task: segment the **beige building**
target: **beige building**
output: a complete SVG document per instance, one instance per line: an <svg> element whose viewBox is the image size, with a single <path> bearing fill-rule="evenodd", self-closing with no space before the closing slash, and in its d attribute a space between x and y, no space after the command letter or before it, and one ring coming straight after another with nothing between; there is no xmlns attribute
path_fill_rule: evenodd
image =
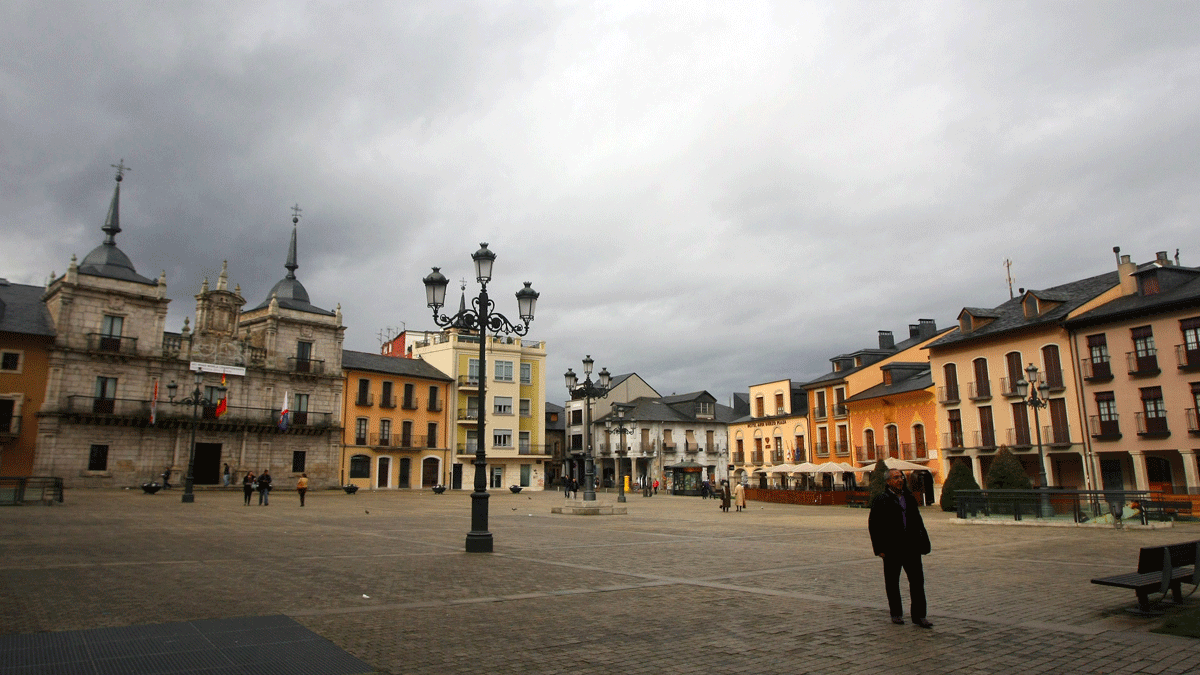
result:
<svg viewBox="0 0 1200 675"><path fill-rule="evenodd" d="M281 487L306 470L314 487L337 483L339 469L342 323L340 312L314 307L296 275L296 232L294 227L284 276L257 307L245 312L240 287L230 291L225 268L211 290L206 279L196 299L195 331L187 320L179 334L165 331L168 302L165 274L154 280L139 275L128 257L118 248L120 175L103 229L106 240L78 263L73 256L66 274L49 282L42 299L57 334L50 355L44 407L39 413L34 474L63 477L67 486L122 486L157 480L167 467L173 484L181 483L191 458L191 432L195 424L195 483L219 484L226 463L232 474L269 468ZM217 394L222 372L226 374L227 412L218 416ZM286 430L280 423L284 400L288 397L291 414ZM199 405L175 405L199 389ZM171 383L176 384L175 401L170 401Z"/></svg>
<svg viewBox="0 0 1200 675"><path fill-rule="evenodd" d="M1121 258L1120 296L1066 321L1070 349L1081 386L1081 406L1087 422L1082 439L1089 449L1090 467L1099 488L1161 491L1169 493L1200 495L1200 470L1197 463L1200 439L1197 411L1200 407L1200 268L1182 267L1161 251L1154 262L1135 267L1127 255Z"/></svg>

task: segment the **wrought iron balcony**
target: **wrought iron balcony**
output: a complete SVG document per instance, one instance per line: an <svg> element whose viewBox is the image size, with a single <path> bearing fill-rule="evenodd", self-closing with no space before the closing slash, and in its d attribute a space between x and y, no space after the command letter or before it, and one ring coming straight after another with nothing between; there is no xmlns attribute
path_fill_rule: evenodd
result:
<svg viewBox="0 0 1200 675"><path fill-rule="evenodd" d="M1016 427L1008 428L1006 435L1007 445L1015 449L1027 449L1032 447L1032 430L1027 426L1023 427Z"/></svg>
<svg viewBox="0 0 1200 675"><path fill-rule="evenodd" d="M311 359L307 359L296 357L288 357L287 362L289 372L304 374L320 375L324 374L324 367L325 363L323 360Z"/></svg>
<svg viewBox="0 0 1200 675"><path fill-rule="evenodd" d="M1157 360L1157 356L1156 349L1151 348L1138 352L1127 352L1126 356L1129 374L1135 376L1147 376L1159 374L1160 370Z"/></svg>
<svg viewBox="0 0 1200 675"><path fill-rule="evenodd" d="M956 432L947 432L943 433L943 448L955 451L961 451L964 447L963 435L961 431Z"/></svg>
<svg viewBox="0 0 1200 675"><path fill-rule="evenodd" d="M393 409L397 407L397 399L395 394L388 394L386 395L382 395L380 401L380 408Z"/></svg>
<svg viewBox="0 0 1200 675"><path fill-rule="evenodd" d="M97 333L88 333L87 338L87 347L89 351L102 352L126 355L135 355L137 351L137 338L130 337L106 335Z"/></svg>
<svg viewBox="0 0 1200 675"><path fill-rule="evenodd" d="M404 397L402 404L402 408L406 410L417 410L419 406L419 402L417 397L413 396L414 397Z"/></svg>
<svg viewBox="0 0 1200 675"><path fill-rule="evenodd" d="M973 446L981 450L993 450L997 447L994 430L991 429L972 431L973 442Z"/></svg>
<svg viewBox="0 0 1200 675"><path fill-rule="evenodd" d="M1149 416L1143 412L1135 413L1135 423L1138 435L1143 437L1152 438L1162 438L1170 436L1170 432L1165 411L1160 412L1162 413Z"/></svg>
<svg viewBox="0 0 1200 675"><path fill-rule="evenodd" d="M461 389L479 389L479 380L478 376L460 376L458 378L458 387Z"/></svg>
<svg viewBox="0 0 1200 675"><path fill-rule="evenodd" d="M830 448L828 443L822 443L818 442L814 444L814 452L817 457L829 457Z"/></svg>
<svg viewBox="0 0 1200 675"><path fill-rule="evenodd" d="M968 383L969 398L972 400L982 400L989 399L992 397L990 383L987 379L981 381L975 381Z"/></svg>
<svg viewBox="0 0 1200 675"><path fill-rule="evenodd" d="M365 407L369 407L374 405L374 395L371 393L362 393L360 392L356 398L355 403L356 406Z"/></svg>
<svg viewBox="0 0 1200 675"><path fill-rule="evenodd" d="M1080 360L1082 374L1085 381L1107 381L1113 378L1110 361L1107 357L1102 360L1094 360L1091 358L1084 358Z"/></svg>
<svg viewBox="0 0 1200 675"><path fill-rule="evenodd" d="M952 404L960 402L959 388L956 385L954 386L938 386L938 402L942 404Z"/></svg>
<svg viewBox="0 0 1200 675"><path fill-rule="evenodd" d="M1118 415L1114 414L1106 417L1099 415L1093 415L1089 417L1089 429L1091 437L1097 440L1115 440L1121 438Z"/></svg>
<svg viewBox="0 0 1200 675"><path fill-rule="evenodd" d="M814 406L812 410L813 410L814 418L818 420L822 420L828 418L826 406Z"/></svg>
<svg viewBox="0 0 1200 675"><path fill-rule="evenodd" d="M1194 345L1179 344L1175 346L1175 350L1178 368L1185 371L1200 370L1200 346Z"/></svg>

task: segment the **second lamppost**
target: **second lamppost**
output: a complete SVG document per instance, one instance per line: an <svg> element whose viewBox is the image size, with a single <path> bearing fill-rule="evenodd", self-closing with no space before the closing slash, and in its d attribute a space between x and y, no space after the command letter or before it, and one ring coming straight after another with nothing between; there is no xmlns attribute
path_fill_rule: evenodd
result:
<svg viewBox="0 0 1200 675"><path fill-rule="evenodd" d="M479 370L477 444L474 463L475 467L474 490L472 494L471 529L466 538L466 552L493 552L493 536L488 530L488 494L486 488L486 464L485 441L486 417L486 347L489 328L494 333L508 333L522 336L527 335L539 294L531 288L531 282L524 282L524 287L516 293L521 323L515 324L494 310L494 302L489 299L487 288L496 254L488 249L488 243L481 243L481 248L472 255L478 280L481 286L480 295L471 301L471 308L466 308L465 299L459 311L453 316L439 315L439 309L443 306L449 280L435 268L423 281L426 289L428 306L433 310L434 321L439 327L479 331Z"/></svg>
<svg viewBox="0 0 1200 675"><path fill-rule="evenodd" d="M626 435L631 430L625 426L625 412L633 406L618 403L612 405L617 416L614 428L614 421L611 417L605 420L606 427L611 432L616 432L620 434L620 445L614 453L614 457L616 465L616 478L620 486L618 494L618 502L625 502L623 459L626 453Z"/></svg>
<svg viewBox="0 0 1200 675"><path fill-rule="evenodd" d="M1039 370L1035 365L1031 364L1025 370L1028 379L1018 380L1015 385L1016 391L1026 404L1033 409L1035 430L1039 461L1039 489L1041 493L1041 514L1043 518L1053 515L1049 505L1048 482L1039 415L1037 411L1047 407L1050 387L1045 381L1039 382L1038 374ZM1036 382L1036 387L1030 384Z"/></svg>
<svg viewBox="0 0 1200 675"><path fill-rule="evenodd" d="M593 399L601 398L607 395L610 382L610 375L606 369L602 369L598 375L599 384L593 383L590 376L594 362L588 354L583 361L585 376L584 383L579 383L573 370L569 368L565 375L566 386L572 399L585 399L585 412L584 416L585 428L585 480L584 501L595 501L595 475L591 423L591 403Z"/></svg>
<svg viewBox="0 0 1200 675"><path fill-rule="evenodd" d="M194 378L194 389L190 396L179 401L174 401L178 386L173 380L167 385L169 401L174 405L192 406L191 437L188 468L185 480L185 488L182 497L182 503L194 503L194 471L196 444L196 437L200 407L209 401L203 398L203 393L200 388L203 381L201 372L196 372ZM227 389L223 386L218 386L217 391L218 399L222 397Z"/></svg>

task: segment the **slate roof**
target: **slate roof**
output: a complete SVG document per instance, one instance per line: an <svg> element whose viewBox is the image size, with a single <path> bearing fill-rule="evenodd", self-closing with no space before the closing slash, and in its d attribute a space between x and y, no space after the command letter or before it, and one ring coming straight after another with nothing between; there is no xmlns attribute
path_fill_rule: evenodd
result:
<svg viewBox="0 0 1200 675"><path fill-rule="evenodd" d="M1025 318L1023 303L1024 295L1009 300L995 308L982 310L977 314L974 308L964 308L976 316L996 316L994 320L983 326L966 333L955 331L926 346L927 350L960 344L1033 327L1058 324L1072 311L1106 291L1118 285L1119 279L1116 270L1043 290L1032 290L1026 291L1042 299L1064 298L1059 305L1033 318Z"/></svg>
<svg viewBox="0 0 1200 675"><path fill-rule="evenodd" d="M6 280L0 279L0 332L5 332L31 335L54 336L56 332L51 318L41 298L45 290L44 287L10 283Z"/></svg>
<svg viewBox="0 0 1200 675"><path fill-rule="evenodd" d="M714 419L699 419L692 415L686 414L666 402L664 398L640 397L627 403L633 407L625 412L625 419L631 419L640 421L712 424L727 424L735 418L734 410L730 407L714 402ZM693 400L708 392L701 392L668 397L679 402L687 402ZM593 421L599 423L611 417L616 418L611 412Z"/></svg>
<svg viewBox="0 0 1200 675"><path fill-rule="evenodd" d="M894 348L890 349L869 348L835 357L830 361L835 361L839 359L851 359L856 356L863 356L863 364L859 366L853 366L828 373L804 383L805 388L811 388L825 383L839 381L851 374L862 370L873 365L886 358L910 348L932 338L932 335L915 335L895 344ZM942 329L933 335L950 332L952 328Z"/></svg>
<svg viewBox="0 0 1200 675"><path fill-rule="evenodd" d="M546 416L545 427L547 431L565 431L565 407L553 403L545 402L544 411ZM549 413L558 413L558 418L556 422L549 419Z"/></svg>
<svg viewBox="0 0 1200 675"><path fill-rule="evenodd" d="M885 367L893 372L892 384L880 384L858 393L848 398L848 402L858 401L890 395L896 395L925 389L933 385L933 380L929 363L920 363L907 362L889 364Z"/></svg>
<svg viewBox="0 0 1200 675"><path fill-rule="evenodd" d="M342 366L344 370L355 370L446 381L452 381L453 379L422 359L386 356L355 351L343 350Z"/></svg>
<svg viewBox="0 0 1200 675"><path fill-rule="evenodd" d="M119 174L104 226L100 229L107 234L104 242L87 254L78 266L78 273L86 275L123 280L157 287L157 282L138 274L129 258L116 246L115 237L121 230L119 223L119 204L121 176Z"/></svg>
<svg viewBox="0 0 1200 675"><path fill-rule="evenodd" d="M1200 268L1175 268L1196 272L1198 277L1173 288L1149 295L1134 294L1120 297L1064 323L1069 327L1079 327L1123 319L1148 313L1169 311L1174 309L1200 305Z"/></svg>

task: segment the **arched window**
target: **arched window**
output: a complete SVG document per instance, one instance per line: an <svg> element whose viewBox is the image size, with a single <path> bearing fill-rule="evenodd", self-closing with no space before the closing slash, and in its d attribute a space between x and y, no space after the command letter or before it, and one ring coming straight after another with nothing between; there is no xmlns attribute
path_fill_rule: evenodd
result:
<svg viewBox="0 0 1200 675"><path fill-rule="evenodd" d="M898 429L895 424L886 426L887 440L887 456L895 458L899 457L899 448Z"/></svg>
<svg viewBox="0 0 1200 675"><path fill-rule="evenodd" d="M912 430L914 457L916 459L925 459L927 456L924 425L920 424L915 424Z"/></svg>
<svg viewBox="0 0 1200 675"><path fill-rule="evenodd" d="M1045 376L1045 381L1051 389L1060 389L1064 388L1062 370L1058 345L1048 345L1042 348L1042 353Z"/></svg>
<svg viewBox="0 0 1200 675"><path fill-rule="evenodd" d="M971 385L970 398L986 398L991 396L990 391L990 382L988 370L988 366L986 358L981 357L974 360L973 364L975 380Z"/></svg>
<svg viewBox="0 0 1200 675"><path fill-rule="evenodd" d="M369 478L371 473L371 459L366 455L353 455L350 460L350 478Z"/></svg>
<svg viewBox="0 0 1200 675"><path fill-rule="evenodd" d="M868 429L864 431L864 450L865 450L862 461L872 461L876 459L875 450L875 437L873 429Z"/></svg>
<svg viewBox="0 0 1200 675"><path fill-rule="evenodd" d="M1005 395L1015 395L1017 392L1016 383L1025 377L1021 353L1013 350L1005 355L1006 371L1006 377L1002 383L1002 390Z"/></svg>

